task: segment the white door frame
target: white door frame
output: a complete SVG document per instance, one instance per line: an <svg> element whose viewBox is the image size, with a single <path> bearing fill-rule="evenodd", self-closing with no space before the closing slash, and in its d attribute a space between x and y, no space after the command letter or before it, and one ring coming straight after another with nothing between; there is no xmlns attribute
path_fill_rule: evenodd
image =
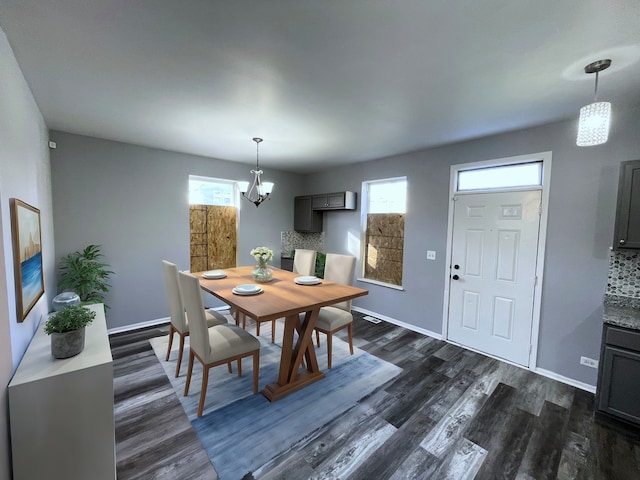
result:
<svg viewBox="0 0 640 480"><path fill-rule="evenodd" d="M443 316L443 339L448 340L448 328L451 262L453 234L454 194L463 195L463 192L457 192L457 177L459 171L477 168L542 161L542 201L538 242L538 251L536 267L536 283L534 287L534 298L531 339L531 350L529 356L529 370L535 371L537 366L538 342L539 336L542 290L546 241L549 198L549 192L552 156L552 151L537 153L484 161L454 165L450 166L450 178L448 224L447 231L445 279ZM510 188L512 189L488 190L475 190L467 192L470 194L519 190L531 190L531 188Z"/></svg>

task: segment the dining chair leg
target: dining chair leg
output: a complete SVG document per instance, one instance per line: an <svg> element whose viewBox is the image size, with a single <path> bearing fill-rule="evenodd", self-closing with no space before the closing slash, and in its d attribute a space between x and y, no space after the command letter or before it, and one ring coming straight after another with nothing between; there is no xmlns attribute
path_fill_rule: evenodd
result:
<svg viewBox="0 0 640 480"><path fill-rule="evenodd" d="M165 361L169 361L170 354L172 346L173 341L173 337L176 330L174 329L173 325L170 325L169 338L169 340L167 352Z"/></svg>
<svg viewBox="0 0 640 480"><path fill-rule="evenodd" d="M194 360L194 352L190 351L188 366L188 370L186 379L185 384L184 396L187 396L189 390L192 373Z"/></svg>
<svg viewBox="0 0 640 480"><path fill-rule="evenodd" d="M327 346L328 364L328 368L331 369L332 367L332 334L328 332L327 337Z"/></svg>
<svg viewBox="0 0 640 480"><path fill-rule="evenodd" d="M178 355L175 377L177 378L179 375L184 349L185 337L187 335L179 334L180 338L179 350Z"/></svg>
<svg viewBox="0 0 640 480"><path fill-rule="evenodd" d="M260 335L260 322L258 321L256 321L256 336L259 337Z"/></svg>
<svg viewBox="0 0 640 480"><path fill-rule="evenodd" d="M227 363L228 367L228 371L230 374L234 372L232 372L232 367L231 362L229 362Z"/></svg>
<svg viewBox="0 0 640 480"><path fill-rule="evenodd" d="M353 345L352 332L352 324L349 324L348 327L348 339L350 350L350 354L353 355L354 353Z"/></svg>
<svg viewBox="0 0 640 480"><path fill-rule="evenodd" d="M237 360L238 372L238 376L241 377L242 377L242 368L241 359L239 359Z"/></svg>
<svg viewBox="0 0 640 480"><path fill-rule="evenodd" d="M272 343L275 343L275 335L276 321L274 320L272 320Z"/></svg>
<svg viewBox="0 0 640 480"><path fill-rule="evenodd" d="M253 393L256 394L258 393L258 388L259 366L259 350L253 354Z"/></svg>
<svg viewBox="0 0 640 480"><path fill-rule="evenodd" d="M316 330L316 338L317 346L319 349L320 345L320 337L319 332L320 331Z"/></svg>
<svg viewBox="0 0 640 480"><path fill-rule="evenodd" d="M209 371L209 366L203 365L202 381L202 385L199 404L197 417L201 417L202 416L208 383Z"/></svg>

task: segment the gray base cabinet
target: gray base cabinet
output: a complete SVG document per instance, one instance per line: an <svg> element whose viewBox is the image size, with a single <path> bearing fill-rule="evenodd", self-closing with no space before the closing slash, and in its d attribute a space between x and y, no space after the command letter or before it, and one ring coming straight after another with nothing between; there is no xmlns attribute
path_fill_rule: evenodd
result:
<svg viewBox="0 0 640 480"><path fill-rule="evenodd" d="M596 406L599 420L610 418L621 420L640 427L640 331L604 324L598 383L596 397Z"/></svg>
<svg viewBox="0 0 640 480"><path fill-rule="evenodd" d="M284 271L285 270L293 272L293 267L294 259L290 257L281 257L281 267Z"/></svg>

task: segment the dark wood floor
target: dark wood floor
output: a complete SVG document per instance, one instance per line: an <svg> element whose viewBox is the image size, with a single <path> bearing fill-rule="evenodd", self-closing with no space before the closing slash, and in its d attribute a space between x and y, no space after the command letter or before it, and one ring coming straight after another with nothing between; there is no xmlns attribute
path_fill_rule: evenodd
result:
<svg viewBox="0 0 640 480"><path fill-rule="evenodd" d="M354 342L359 348L404 368L400 375L351 409L246 479L443 479L529 479L640 480L640 443L593 422L594 398L592 394L537 375L530 372L387 323L371 324L356 313L354 321ZM167 333L164 327L111 336L114 367L117 467L118 479L213 479L217 476L149 344L148 338ZM248 455L255 446L238 445L238 454ZM267 327L262 334L271 335Z"/></svg>

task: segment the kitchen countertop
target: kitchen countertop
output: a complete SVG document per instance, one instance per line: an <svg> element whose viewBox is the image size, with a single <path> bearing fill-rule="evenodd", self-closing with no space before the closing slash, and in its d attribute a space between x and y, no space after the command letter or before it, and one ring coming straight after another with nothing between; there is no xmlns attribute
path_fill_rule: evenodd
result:
<svg viewBox="0 0 640 480"><path fill-rule="evenodd" d="M609 324L637 330L640 330L640 298L626 297L611 295L605 295L604 302L604 308L603 321Z"/></svg>

